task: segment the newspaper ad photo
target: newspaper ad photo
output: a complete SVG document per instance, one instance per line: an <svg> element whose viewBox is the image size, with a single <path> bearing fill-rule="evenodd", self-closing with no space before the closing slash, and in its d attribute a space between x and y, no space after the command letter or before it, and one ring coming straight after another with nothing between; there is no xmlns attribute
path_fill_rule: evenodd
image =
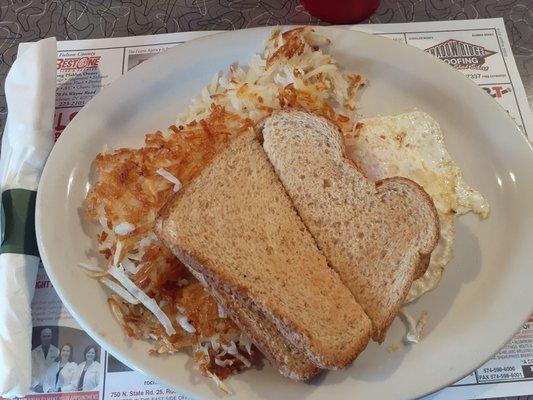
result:
<svg viewBox="0 0 533 400"><path fill-rule="evenodd" d="M103 373L100 360L101 348L83 331L76 328L52 326L43 326L33 328L33 343L35 347L32 348L32 392L39 393L48 393L82 391L98 391Z"/></svg>

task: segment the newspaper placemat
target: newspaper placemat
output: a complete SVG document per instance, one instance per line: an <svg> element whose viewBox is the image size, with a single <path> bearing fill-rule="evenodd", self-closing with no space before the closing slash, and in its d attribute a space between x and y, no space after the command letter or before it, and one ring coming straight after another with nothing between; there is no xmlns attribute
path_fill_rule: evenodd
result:
<svg viewBox="0 0 533 400"><path fill-rule="evenodd" d="M41 265L39 269L32 309L33 314L32 367L33 378L40 382L27 397L31 399L71 399L162 400L189 399L185 395L161 385L150 378L128 368L98 346L79 326L62 304ZM533 121L530 107L514 59L502 19L479 20L355 26L350 28L385 36L417 47L443 60L463 73L481 87L507 111L527 137L533 135ZM58 42L56 110L54 128L57 137L81 108L104 87L131 69L158 53L186 41L216 32L187 32L150 36ZM491 359L478 369L451 386L426 397L426 399L474 399L533 394L533 319L529 319L513 339ZM72 380L60 394L54 390L56 375L50 376L50 366L65 344L69 342L72 355L72 372L63 378ZM79 376L88 357L93 360L87 372L91 376L80 381Z"/></svg>

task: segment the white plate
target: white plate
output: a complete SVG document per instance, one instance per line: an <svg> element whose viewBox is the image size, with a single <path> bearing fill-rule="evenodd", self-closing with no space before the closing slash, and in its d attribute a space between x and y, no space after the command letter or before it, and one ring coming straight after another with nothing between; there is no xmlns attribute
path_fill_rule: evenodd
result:
<svg viewBox="0 0 533 400"><path fill-rule="evenodd" d="M252 370L228 380L236 399L293 399L356 398L401 399L418 397L451 383L473 370L504 344L531 312L533 303L531 249L533 243L532 190L533 152L516 126L499 105L466 78L435 58L417 49L382 38L352 31L324 28L323 32L333 39L331 51L343 68L366 75L371 83L362 97L361 113L370 116L398 113L417 107L429 112L442 126L450 153L462 168L468 181L485 195L491 204L492 211L489 220L480 221L474 215L459 218L454 261L450 263L440 286L411 307L415 314L426 309L431 316L421 344L393 352L386 351L392 343L399 343L404 332L403 324L396 320L383 345L371 344L349 369L325 374L310 384L293 382L283 378L267 365L261 370ZM182 354L169 357L150 357L147 343L127 340L108 309L105 290L76 266L87 260L95 248L88 224L83 220L82 204L91 180L91 162L106 143L111 148L142 145L144 134L170 125L174 118L215 74L236 61L247 63L253 53L260 52L271 29L262 28L221 34L182 44L144 63L105 89L82 110L62 134L51 154L42 177L37 198L36 224L40 253L55 289L81 326L103 346L121 360L162 382L198 397L216 397L220 394L203 379L198 379L189 356Z"/></svg>

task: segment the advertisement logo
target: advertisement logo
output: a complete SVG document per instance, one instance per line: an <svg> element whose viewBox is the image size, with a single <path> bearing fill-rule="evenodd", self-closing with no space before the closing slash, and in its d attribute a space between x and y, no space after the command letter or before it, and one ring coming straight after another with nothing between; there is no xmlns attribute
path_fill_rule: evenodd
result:
<svg viewBox="0 0 533 400"><path fill-rule="evenodd" d="M77 70L93 69L97 68L100 61L101 56L92 56L90 57L64 58L58 58L57 63L57 69L62 71Z"/></svg>
<svg viewBox="0 0 533 400"><path fill-rule="evenodd" d="M511 89L509 88L504 88L501 86L494 86L492 87L483 87L483 91L484 89L491 97L496 98L502 98L504 94L511 93Z"/></svg>
<svg viewBox="0 0 533 400"><path fill-rule="evenodd" d="M472 69L487 70L488 66L484 66L486 58L497 53L487 49L482 46L476 45L458 40L454 39L449 39L449 40L428 48L425 51L437 57L452 66L458 69Z"/></svg>

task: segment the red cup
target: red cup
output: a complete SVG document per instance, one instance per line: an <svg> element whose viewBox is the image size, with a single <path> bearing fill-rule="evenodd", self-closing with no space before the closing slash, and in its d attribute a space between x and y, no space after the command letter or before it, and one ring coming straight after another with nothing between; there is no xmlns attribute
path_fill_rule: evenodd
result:
<svg viewBox="0 0 533 400"><path fill-rule="evenodd" d="M301 3L308 12L313 16L328 23L337 24L341 24L356 23L364 20L374 13L379 6L380 0L301 0Z"/></svg>

